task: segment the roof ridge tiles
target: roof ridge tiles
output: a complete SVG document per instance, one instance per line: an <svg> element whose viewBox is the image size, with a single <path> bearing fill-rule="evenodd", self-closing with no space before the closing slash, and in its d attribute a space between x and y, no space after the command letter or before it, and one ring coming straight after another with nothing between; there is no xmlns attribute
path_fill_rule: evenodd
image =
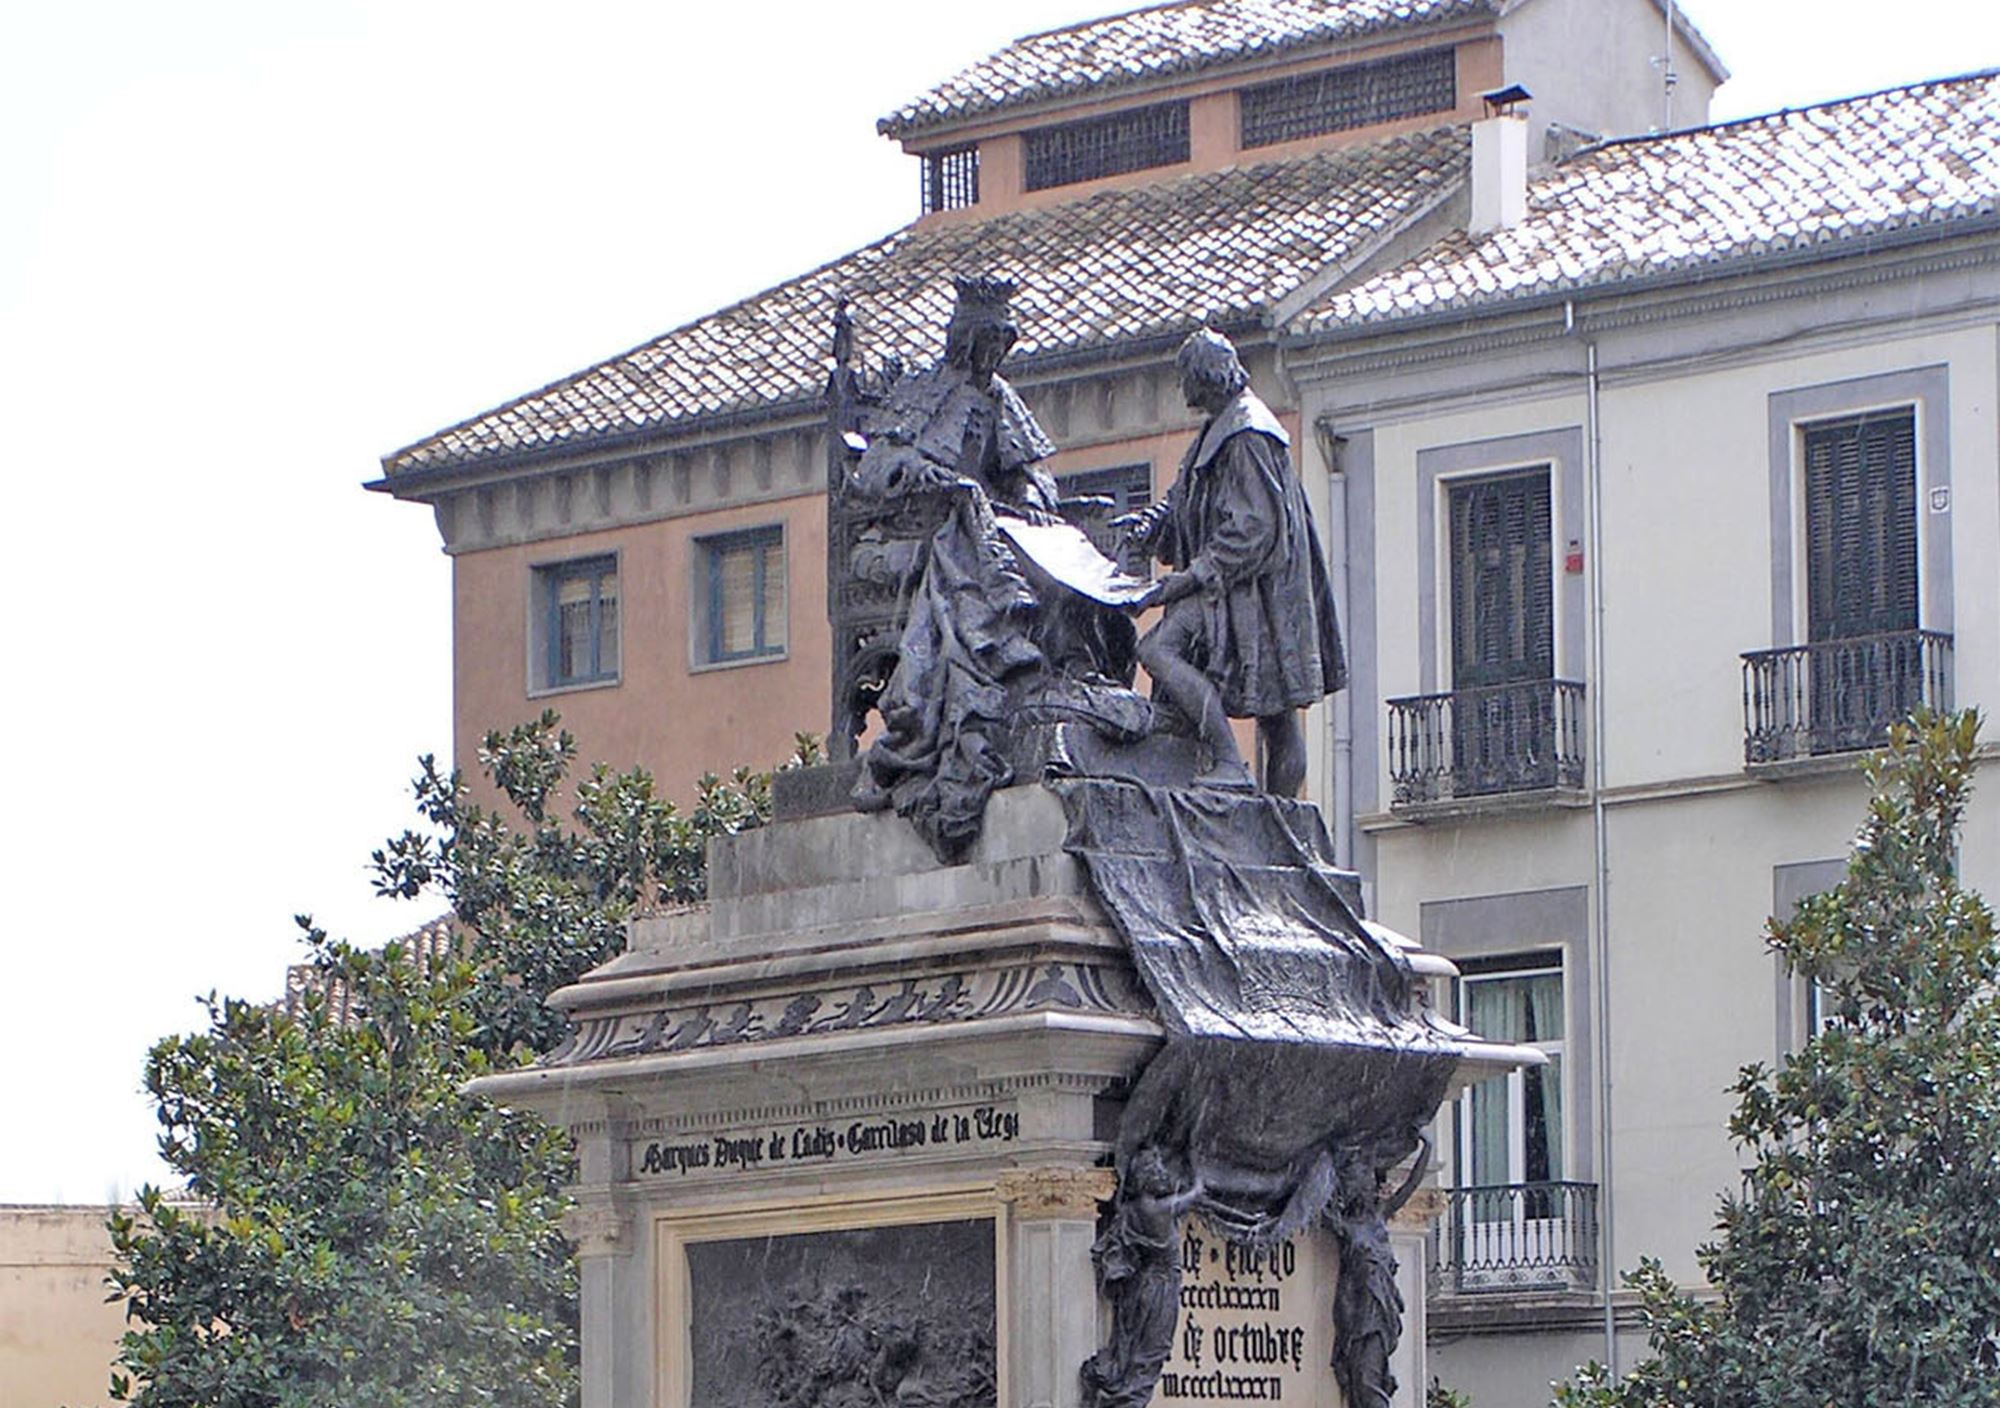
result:
<svg viewBox="0 0 2000 1408"><path fill-rule="evenodd" d="M1188 8L1214 3L1214 0L1154 0L1154 3L1136 5L1097 16L1022 34L1015 37L1008 46L1090 28L1094 26L1144 13L1181 8Z"/></svg>

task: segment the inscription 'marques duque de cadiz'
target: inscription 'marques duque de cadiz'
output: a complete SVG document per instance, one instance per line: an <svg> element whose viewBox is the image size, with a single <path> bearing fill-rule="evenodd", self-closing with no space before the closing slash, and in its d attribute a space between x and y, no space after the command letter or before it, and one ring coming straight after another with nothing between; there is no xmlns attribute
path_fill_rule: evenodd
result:
<svg viewBox="0 0 2000 1408"><path fill-rule="evenodd" d="M1019 1135L1019 1113L991 1104L966 1109L923 1113L908 1117L872 1117L840 1124L800 1123L749 1131L731 1131L682 1140L654 1140L635 1147L634 1169L640 1175L686 1175L692 1173L740 1173L772 1168L876 1157L912 1150L1012 1143Z"/></svg>

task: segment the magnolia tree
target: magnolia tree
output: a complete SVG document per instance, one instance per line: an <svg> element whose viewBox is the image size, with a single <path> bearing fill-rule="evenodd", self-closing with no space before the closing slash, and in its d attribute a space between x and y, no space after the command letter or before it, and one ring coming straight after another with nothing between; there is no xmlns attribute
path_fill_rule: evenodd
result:
<svg viewBox="0 0 2000 1408"><path fill-rule="evenodd" d="M399 943L371 954L334 941L302 919L319 979L291 1010L209 997L206 1030L161 1041L149 1056L144 1083L159 1108L161 1154L185 1185L187 1198L143 1190L138 1215L113 1217L114 1299L125 1302L129 1325L111 1383L112 1398L150 1408L395 1408L437 1405L550 1408L576 1399L576 1293L568 1248L557 1227L570 1157L565 1139L544 1124L463 1094L466 1080L552 1048L565 1029L545 997L622 949L626 921L639 911L703 896L706 840L760 824L769 814L769 777L739 770L728 782L705 776L688 812L659 797L648 774L597 769L570 788L576 744L547 713L538 722L487 736L478 761L506 805L488 810L426 757L415 785L422 826L392 839L372 857L378 890L396 898L436 897L452 909L462 941L447 961L428 961ZM812 760L812 741L801 736L799 761Z"/></svg>
<svg viewBox="0 0 2000 1408"><path fill-rule="evenodd" d="M1971 712L1948 717L1920 716L1893 730L1888 747L1867 765L1875 792L1843 882L1770 929L1769 944L1818 990L1822 1028L1776 1070L1744 1069L1729 1130L1749 1159L1741 1194L1724 1199L1715 1242L1699 1252L1713 1294L1686 1295L1651 1261L1626 1280L1641 1294L1652 1356L1618 1382L1594 1365L1556 1395L1561 1408L1868 1408L1897 1403L1953 1408L2000 1403L2000 950L1991 909L1958 879L1960 825L1973 776L1979 719Z"/></svg>

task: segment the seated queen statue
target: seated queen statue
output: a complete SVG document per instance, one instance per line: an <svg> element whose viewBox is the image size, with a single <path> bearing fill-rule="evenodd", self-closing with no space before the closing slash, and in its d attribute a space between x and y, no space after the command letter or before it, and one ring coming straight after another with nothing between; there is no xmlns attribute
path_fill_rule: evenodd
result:
<svg viewBox="0 0 2000 1408"><path fill-rule="evenodd" d="M927 495L943 503L942 519L928 541L890 676L877 703L883 727L866 752L854 802L865 811L892 807L914 823L942 859L957 860L978 834L987 796L1015 779L1010 747L1014 722L1085 694L1108 707L1112 730L1143 734L1149 720L1143 703L1132 691L1136 633L1116 604L1144 593L1145 583L1125 577L1062 517L1058 490L1042 463L1056 448L997 368L1020 336L1009 306L1014 286L1002 278L956 279L957 298L939 363L896 380L873 415L852 484L853 492L882 502Z"/></svg>

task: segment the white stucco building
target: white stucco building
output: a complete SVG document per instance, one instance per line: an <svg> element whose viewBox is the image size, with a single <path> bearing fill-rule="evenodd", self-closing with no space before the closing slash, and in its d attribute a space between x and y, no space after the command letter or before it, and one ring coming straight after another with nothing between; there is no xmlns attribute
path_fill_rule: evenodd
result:
<svg viewBox="0 0 2000 1408"><path fill-rule="evenodd" d="M1739 1066L1776 1060L1812 1021L1811 1003L1760 942L1765 919L1835 881L1867 796L1855 760L1914 704L1992 706L2000 697L2000 77L1987 73L1699 130L1591 147L1527 182L1512 227L1451 234L1401 266L1334 291L1297 317L1282 344L1325 497L1356 677L1317 730L1329 802L1381 919L1460 964L1459 1011L1485 1034L1543 1044L1550 1067L1470 1093L1443 1123L1441 1180L1451 1191L1431 1304L1431 1370L1487 1408L1547 1403L1547 1382L1581 1360L1639 1347L1615 1274L1654 1254L1686 1282L1739 1162L1723 1131ZM1978 795L1963 840L1967 880L2000 891L2000 793ZM1475 155L1472 203L1524 175Z"/></svg>

